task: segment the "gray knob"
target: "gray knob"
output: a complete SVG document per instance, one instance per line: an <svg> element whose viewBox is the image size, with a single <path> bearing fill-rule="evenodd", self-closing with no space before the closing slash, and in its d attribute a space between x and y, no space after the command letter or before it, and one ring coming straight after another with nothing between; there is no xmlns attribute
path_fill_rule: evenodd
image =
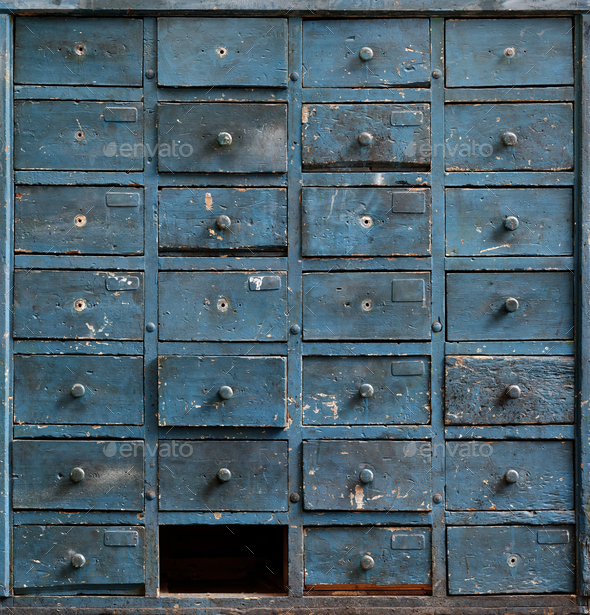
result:
<svg viewBox="0 0 590 615"><path fill-rule="evenodd" d="M220 132L217 137L217 141L220 146L228 146L232 144L233 140L233 139L230 133L226 132Z"/></svg>
<svg viewBox="0 0 590 615"><path fill-rule="evenodd" d="M375 564L375 562L373 558L369 555L365 555L361 558L360 565L363 570L369 570L373 568Z"/></svg>
<svg viewBox="0 0 590 615"><path fill-rule="evenodd" d="M74 467L71 471L69 476L70 480L74 483L78 483L82 481L85 477L85 473L83 469L79 467Z"/></svg>
<svg viewBox="0 0 590 615"><path fill-rule="evenodd" d="M85 393L85 386L79 383L76 383L71 387L70 392L73 397L78 398L82 397Z"/></svg>
<svg viewBox="0 0 590 615"><path fill-rule="evenodd" d="M507 146L515 146L517 143L518 138L516 134L512 132L505 132L502 136L502 142Z"/></svg>
<svg viewBox="0 0 590 615"><path fill-rule="evenodd" d="M82 554L76 553L71 557L71 563L74 568L80 568L84 566L86 562L85 558Z"/></svg>
<svg viewBox="0 0 590 615"><path fill-rule="evenodd" d="M221 398L226 400L231 398L234 394L234 392L232 388L228 386L223 386L219 389L218 393Z"/></svg>
<svg viewBox="0 0 590 615"><path fill-rule="evenodd" d="M230 480L232 475L231 474L230 470L226 468L222 468L217 472L216 476L217 480L221 483L225 483L229 481Z"/></svg>
<svg viewBox="0 0 590 615"><path fill-rule="evenodd" d="M364 469L360 472L359 476L360 482L364 484L368 484L372 482L374 480L374 476L373 472L369 469Z"/></svg>
<svg viewBox="0 0 590 615"><path fill-rule="evenodd" d="M226 230L230 228L231 226L231 219L226 215L220 215L216 220L216 227L220 230Z"/></svg>
<svg viewBox="0 0 590 615"><path fill-rule="evenodd" d="M358 141L361 146L368 146L372 144L374 138L372 137L374 136L367 132L361 132L358 137Z"/></svg>
<svg viewBox="0 0 590 615"><path fill-rule="evenodd" d="M521 390L519 386L517 385L511 385L507 387L506 392L506 396L511 399L516 399L520 398L521 394Z"/></svg>
<svg viewBox="0 0 590 615"><path fill-rule="evenodd" d="M360 49L359 54L360 59L365 62L369 61L374 57L374 53L372 49L369 47L364 47Z"/></svg>
<svg viewBox="0 0 590 615"><path fill-rule="evenodd" d="M518 310L519 308L519 303L517 299L515 298L509 297L511 298L506 299L504 306L506 311L509 312L514 312Z"/></svg>
<svg viewBox="0 0 590 615"><path fill-rule="evenodd" d="M513 216L508 216L504 221L504 228L510 231L515 231L519 226L519 221L517 217Z"/></svg>
<svg viewBox="0 0 590 615"><path fill-rule="evenodd" d="M365 398L369 398L373 396L374 394L374 389L372 385L368 383L363 383L359 388L359 393L361 397Z"/></svg>
<svg viewBox="0 0 590 615"><path fill-rule="evenodd" d="M515 470L511 469L506 472L506 473L504 478L506 482L510 484L514 484L518 482L520 477L518 472Z"/></svg>

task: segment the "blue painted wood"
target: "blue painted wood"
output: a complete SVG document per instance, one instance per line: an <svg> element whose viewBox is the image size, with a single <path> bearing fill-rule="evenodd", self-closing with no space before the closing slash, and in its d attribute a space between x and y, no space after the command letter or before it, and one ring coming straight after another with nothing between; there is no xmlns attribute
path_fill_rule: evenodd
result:
<svg viewBox="0 0 590 615"><path fill-rule="evenodd" d="M464 88L458 89L446 89L445 94L445 102L491 102L531 102L535 101L548 102L575 101L575 89L571 87L517 88L513 87L507 88L481 88L468 89Z"/></svg>
<svg viewBox="0 0 590 615"><path fill-rule="evenodd" d="M431 176L429 171L419 172L402 171L388 172L372 172L370 168L362 171L352 172L324 172L316 171L302 174L303 186L311 186L330 187L337 185L371 186L380 187L384 185L401 187L416 186L421 186L425 187L429 185Z"/></svg>
<svg viewBox="0 0 590 615"><path fill-rule="evenodd" d="M158 259L159 271L222 271L243 270L274 271L287 269L287 259L284 257L234 256L225 256L221 259L217 256L165 256Z"/></svg>
<svg viewBox="0 0 590 615"><path fill-rule="evenodd" d="M428 102L430 99L430 90L426 88L414 87L410 89L403 87L371 88L331 88L324 87L320 88L306 88L302 90L302 94L303 102L310 103L337 102L362 102L366 103L371 102L400 102L404 103L417 102ZM305 72L304 79L307 74Z"/></svg>
<svg viewBox="0 0 590 615"><path fill-rule="evenodd" d="M54 99L77 100L93 100L127 102L142 102L142 90L138 88L112 87L93 86L92 88L85 86L72 86L24 85L16 85L14 88L14 98L26 100L31 99L45 100Z"/></svg>
<svg viewBox="0 0 590 615"><path fill-rule="evenodd" d="M94 341L79 341L73 342L49 340L19 340L14 343L14 353L27 355L32 354L50 355L67 354L90 354L113 355L143 355L143 344L139 342Z"/></svg>
<svg viewBox="0 0 590 615"><path fill-rule="evenodd" d="M36 438L67 439L78 439L91 438L103 440L106 439L130 439L135 440L143 437L143 427L139 426L121 425L61 425L14 425L13 432L14 438Z"/></svg>
<svg viewBox="0 0 590 615"><path fill-rule="evenodd" d="M484 512L474 511L468 512L447 512L445 515L445 520L448 525L454 525L458 526L467 525L523 525L525 524L541 526L548 525L566 524L571 525L575 524L575 513L571 511L502 511L498 512L486 511Z"/></svg>
<svg viewBox="0 0 590 615"><path fill-rule="evenodd" d="M528 256L520 256L517 258L510 256L490 256L464 257L453 256L451 257L445 257L445 271L452 271L554 271L573 270L575 260L573 256L536 256L532 257Z"/></svg>
<svg viewBox="0 0 590 615"><path fill-rule="evenodd" d="M420 271L431 270L432 266L432 261L431 257L372 257L371 258L359 257L348 258L344 257L330 257L305 259L302 264L304 271L327 271L327 272L340 270L369 271L379 270L380 271Z"/></svg>
<svg viewBox="0 0 590 615"><path fill-rule="evenodd" d="M130 171L126 172L68 171L49 171L43 170L33 171L15 171L14 175L17 185L109 185L137 187L143 184L143 173Z"/></svg>
<svg viewBox="0 0 590 615"><path fill-rule="evenodd" d="M575 184L575 174L572 172L539 172L529 171L526 173L521 173L517 171L501 172L473 172L455 172L445 173L445 183L447 187L452 186L529 186L538 187L539 185L550 186L571 186Z"/></svg>
<svg viewBox="0 0 590 615"><path fill-rule="evenodd" d="M346 440L351 438L367 440L426 440L432 436L432 428L428 425L366 425L362 426L340 425L319 426L315 425L303 425L303 435L304 439L324 440Z"/></svg>
<svg viewBox="0 0 590 615"><path fill-rule="evenodd" d="M510 354L515 355L561 355L570 356L574 354L574 345L573 340L569 341L559 341L543 342L539 341L513 342L504 341L494 342L447 342L445 345L446 353L450 355L466 354L493 355L506 355Z"/></svg>
<svg viewBox="0 0 590 615"><path fill-rule="evenodd" d="M279 102L287 102L288 98L288 90L274 87L238 88L232 87L212 87L186 88L176 87L174 88L158 88L157 93L157 97L158 101L167 102L268 102L272 103Z"/></svg>
<svg viewBox="0 0 590 615"><path fill-rule="evenodd" d="M74 525L136 525L140 526L144 525L144 519L138 517L137 512L121 511L93 511L58 513L54 511L31 510L15 511L13 517L13 523L15 526L40 525L65 526Z"/></svg>
<svg viewBox="0 0 590 615"><path fill-rule="evenodd" d="M168 355L211 356L255 356L252 351L256 350L257 355L268 356L280 356L287 355L287 347L284 343L274 342L253 346L248 342L158 342L158 350L160 355Z"/></svg>
<svg viewBox="0 0 590 615"><path fill-rule="evenodd" d="M509 425L487 426L476 425L468 426L445 426L445 436L449 439L520 440L543 439L570 440L575 440L575 429L573 425L518 425Z"/></svg>
<svg viewBox="0 0 590 615"><path fill-rule="evenodd" d="M113 256L86 256L72 255L68 254L65 258L61 255L48 254L47 253L34 255L26 254L16 254L14 260L16 269L55 269L59 267L64 270L73 269L99 269L122 270L132 271L133 270L143 270L145 266L145 259L141 256L127 256L123 257Z"/></svg>

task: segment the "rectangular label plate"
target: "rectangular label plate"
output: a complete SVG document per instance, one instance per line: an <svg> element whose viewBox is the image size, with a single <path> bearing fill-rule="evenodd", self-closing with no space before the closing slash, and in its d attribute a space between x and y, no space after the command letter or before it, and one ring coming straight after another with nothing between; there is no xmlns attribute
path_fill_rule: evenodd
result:
<svg viewBox="0 0 590 615"><path fill-rule="evenodd" d="M137 192L108 192L106 195L106 205L110 207L135 207L139 206L140 200L140 194Z"/></svg>
<svg viewBox="0 0 590 615"><path fill-rule="evenodd" d="M397 550L419 550L425 548L425 543L424 536L420 534L394 534L392 537L391 548Z"/></svg>
<svg viewBox="0 0 590 615"><path fill-rule="evenodd" d="M425 193L405 190L392 191L392 206L391 211L394 213L425 213Z"/></svg>
<svg viewBox="0 0 590 615"><path fill-rule="evenodd" d="M569 530L559 529L561 530L539 530L537 534L537 542L540 544L565 544L569 543Z"/></svg>
<svg viewBox="0 0 590 615"><path fill-rule="evenodd" d="M133 107L106 107L104 114L104 120L107 122L137 122L137 109Z"/></svg>
<svg viewBox="0 0 590 615"><path fill-rule="evenodd" d="M138 544L138 531L105 531L104 536L104 545L111 547L136 547Z"/></svg>
<svg viewBox="0 0 590 615"><path fill-rule="evenodd" d="M281 280L280 276L267 275L269 276L249 276L249 289L252 291L277 290L281 289Z"/></svg>
<svg viewBox="0 0 590 615"><path fill-rule="evenodd" d="M421 112L401 111L394 111L391 115L391 126L414 126L421 125L423 121L423 115Z"/></svg>
<svg viewBox="0 0 590 615"><path fill-rule="evenodd" d="M424 361L397 361L391 363L391 371L393 376L419 376L424 374Z"/></svg>
<svg viewBox="0 0 590 615"><path fill-rule="evenodd" d="M392 280L392 302L423 302L425 299L425 293L424 280L420 279L405 279L401 280Z"/></svg>
<svg viewBox="0 0 590 615"><path fill-rule="evenodd" d="M106 289L110 291L133 291L139 289L139 278L134 276L110 276L106 278Z"/></svg>

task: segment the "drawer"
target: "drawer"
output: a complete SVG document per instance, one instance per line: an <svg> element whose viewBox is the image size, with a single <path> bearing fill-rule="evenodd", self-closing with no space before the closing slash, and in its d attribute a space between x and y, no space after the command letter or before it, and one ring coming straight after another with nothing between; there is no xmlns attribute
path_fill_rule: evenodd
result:
<svg viewBox="0 0 590 615"><path fill-rule="evenodd" d="M555 188L541 188L513 189L501 188L487 189L451 188L446 190L446 255L454 256L568 256L573 254L573 194L571 189Z"/></svg>
<svg viewBox="0 0 590 615"><path fill-rule="evenodd" d="M57 592L61 595L76 594L142 594L145 581L145 534L143 526L53 526L25 525L14 528L14 588L16 594L39 593L40 588L46 593Z"/></svg>
<svg viewBox="0 0 590 615"><path fill-rule="evenodd" d="M260 188L241 189L219 188L165 188L160 191L159 200L159 248L167 250L210 250L282 248L287 248L287 195L285 189Z"/></svg>
<svg viewBox="0 0 590 615"><path fill-rule="evenodd" d="M79 18L17 17L15 21L15 41L14 80L16 84L142 86L143 19Z"/></svg>
<svg viewBox="0 0 590 615"><path fill-rule="evenodd" d="M144 238L143 225L143 190L131 188L56 186L18 186L15 195L15 251L23 253L101 255L123 255L142 254Z"/></svg>
<svg viewBox="0 0 590 615"><path fill-rule="evenodd" d="M289 444L285 441L185 441L161 440L159 446L159 478L160 510L215 511L287 511L288 483L287 451Z"/></svg>
<svg viewBox="0 0 590 615"><path fill-rule="evenodd" d="M139 272L124 273L119 272L34 270L16 270L14 274L14 338L88 339L143 339L143 274Z"/></svg>
<svg viewBox="0 0 590 615"><path fill-rule="evenodd" d="M332 167L336 168L365 167L378 170L407 165L425 165L430 163L430 105L418 104L397 105L393 104L355 104L351 105L319 104L302 106L302 161L305 168Z"/></svg>
<svg viewBox="0 0 590 615"><path fill-rule="evenodd" d="M447 333L449 341L474 340L532 340L573 339L573 275L569 272L543 272L495 273L447 273Z"/></svg>
<svg viewBox="0 0 590 615"><path fill-rule="evenodd" d="M574 487L574 441L535 441L446 441L446 505L448 510L571 510L574 505L573 491Z"/></svg>
<svg viewBox="0 0 590 615"><path fill-rule="evenodd" d="M430 83L430 31L428 19L357 19L335 20L311 20L303 22L303 63L304 67L303 86L308 87L382 87L412 85L426 85Z"/></svg>
<svg viewBox="0 0 590 615"><path fill-rule="evenodd" d="M13 508L18 509L85 510L120 510L139 511L143 510L144 467L143 442L126 440L120 441L51 441L17 440L12 443L13 467Z"/></svg>
<svg viewBox="0 0 590 615"><path fill-rule="evenodd" d="M303 299L304 303L303 334L305 340L351 340L360 339L383 340L429 340L431 336L430 325L430 305L431 301L430 274L423 272L388 273L383 272L323 273L303 274Z"/></svg>
<svg viewBox="0 0 590 615"><path fill-rule="evenodd" d="M171 172L285 173L287 169L287 136L286 132L287 108L286 104L250 103L159 103L158 108L158 170L163 173Z"/></svg>
<svg viewBox="0 0 590 615"><path fill-rule="evenodd" d="M51 101L29 101L15 100L14 105L15 126L14 131L15 145L14 149L15 169L36 170L143 171L143 103Z"/></svg>
<svg viewBox="0 0 590 615"><path fill-rule="evenodd" d="M428 357L325 357L305 356L303 360L303 415L305 424L314 425L420 424L427 424L430 419L430 361Z"/></svg>
<svg viewBox="0 0 590 615"><path fill-rule="evenodd" d="M162 356L158 358L159 374L159 425L164 426L235 426L284 427L286 419L286 359L282 357L241 357L223 356L209 357L187 356Z"/></svg>
<svg viewBox="0 0 590 615"><path fill-rule="evenodd" d="M398 593L430 594L431 590L431 532L429 528L413 527L373 527L369 530L365 527L349 527L309 527L304 529L305 583L308 590L370 590L378 588Z"/></svg>
<svg viewBox="0 0 590 615"><path fill-rule="evenodd" d="M398 189L376 188L302 188L303 215L302 220L302 252L304 256L385 256L400 255L423 256L429 255L431 250L431 189L410 188Z"/></svg>
<svg viewBox="0 0 590 615"><path fill-rule="evenodd" d="M160 272L158 285L160 340L227 341L287 341L286 327L287 293L285 273L255 272Z"/></svg>
<svg viewBox="0 0 590 615"><path fill-rule="evenodd" d="M14 359L14 417L17 424L36 424L99 425L120 424L141 425L143 421L143 358L127 356L48 355L23 356L18 354Z"/></svg>
<svg viewBox="0 0 590 615"><path fill-rule="evenodd" d="M573 76L573 24L570 18L505 18L499 19L488 19L446 20L446 87L571 85L574 81Z"/></svg>
<svg viewBox="0 0 590 615"><path fill-rule="evenodd" d="M308 510L426 511L431 509L431 447L428 441L342 441L314 440L303 442L303 476L304 508Z"/></svg>
<svg viewBox="0 0 590 615"><path fill-rule="evenodd" d="M496 356L446 356L445 387L445 423L451 425L567 424L574 422L574 358L566 356Z"/></svg>
<svg viewBox="0 0 590 615"><path fill-rule="evenodd" d="M575 593L575 526L521 526L448 527L447 532L449 593L453 595L462 594L514 594Z"/></svg>
<svg viewBox="0 0 590 615"><path fill-rule="evenodd" d="M445 105L446 171L511 171L515 170L562 171L573 169L573 107L571 103L539 103L497 104L461 104Z"/></svg>
<svg viewBox="0 0 590 615"><path fill-rule="evenodd" d="M165 86L182 86L201 87L234 86L286 87L288 80L287 49L287 19L273 18L205 18L174 17L158 19L158 84Z"/></svg>

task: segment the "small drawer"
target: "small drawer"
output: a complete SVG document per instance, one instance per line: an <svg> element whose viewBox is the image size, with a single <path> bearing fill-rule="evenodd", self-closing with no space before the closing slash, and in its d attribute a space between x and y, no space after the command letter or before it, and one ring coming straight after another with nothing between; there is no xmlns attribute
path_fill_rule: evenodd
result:
<svg viewBox="0 0 590 615"><path fill-rule="evenodd" d="M38 594L41 589L44 593L64 595L142 594L145 581L145 528L138 526L51 526L25 525L14 528L14 588L16 594Z"/></svg>
<svg viewBox="0 0 590 615"><path fill-rule="evenodd" d="M286 87L288 80L287 55L287 19L273 18L236 18L218 17L212 18L167 17L158 19L158 82L160 86L215 87L220 86L269 87Z"/></svg>
<svg viewBox="0 0 590 615"><path fill-rule="evenodd" d="M18 186L15 195L15 252L20 253L102 255L130 255L143 253L143 190L125 187Z"/></svg>
<svg viewBox="0 0 590 615"><path fill-rule="evenodd" d="M364 590L369 593L382 593L387 592L403 594L431 594L431 528L413 527L346 527L308 527L304 529L305 586L310 591Z"/></svg>
<svg viewBox="0 0 590 615"><path fill-rule="evenodd" d="M13 465L13 508L18 509L84 510L118 510L141 511L143 507L144 467L144 445L142 441L51 441L17 440L12 443Z"/></svg>
<svg viewBox="0 0 590 615"><path fill-rule="evenodd" d="M302 188L303 217L302 222L302 252L304 256L390 256L397 255L428 256L431 251L431 189L413 188L396 189L378 188Z"/></svg>
<svg viewBox="0 0 590 615"><path fill-rule="evenodd" d="M430 161L430 105L418 104L397 105L393 104L318 104L302 106L302 162L304 168L345 168L366 167L385 170L400 166L427 165Z"/></svg>
<svg viewBox="0 0 590 615"><path fill-rule="evenodd" d="M285 173L287 169L287 104L251 103L224 103L159 103L158 108L158 170L163 173L192 172L260 173Z"/></svg>
<svg viewBox="0 0 590 615"><path fill-rule="evenodd" d="M453 104L445 106L445 163L447 171L564 171L573 169L573 105L569 103L539 103L497 104Z"/></svg>
<svg viewBox="0 0 590 615"><path fill-rule="evenodd" d="M571 510L574 505L574 441L446 441L446 505L448 510Z"/></svg>
<svg viewBox="0 0 590 615"><path fill-rule="evenodd" d="M427 340L431 339L430 320L431 290L429 273L421 272L386 273L382 272L322 273L304 274L303 281L304 314L303 319L303 334L305 340Z"/></svg>
<svg viewBox="0 0 590 615"><path fill-rule="evenodd" d="M430 361L428 357L323 357L305 356L303 360L303 409L304 423L310 425L357 425L380 424L427 424L430 419Z"/></svg>
<svg viewBox="0 0 590 615"><path fill-rule="evenodd" d="M304 508L308 510L426 511L431 509L431 447L428 441L343 441L311 440L303 443L303 476Z"/></svg>
<svg viewBox="0 0 590 615"><path fill-rule="evenodd" d="M143 340L143 273L135 271L130 273L93 271L16 270L14 276L14 320L13 329L15 338L90 339L122 339Z"/></svg>
<svg viewBox="0 0 590 615"><path fill-rule="evenodd" d="M284 427L286 420L286 359L282 357L242 357L222 356L208 357L186 356L162 356L158 358L159 374L159 425L164 426L233 426Z"/></svg>
<svg viewBox="0 0 590 615"><path fill-rule="evenodd" d="M454 256L568 256L573 254L573 190L563 188L517 189L499 188L487 189L449 188L446 192L446 255Z"/></svg>
<svg viewBox="0 0 590 615"><path fill-rule="evenodd" d="M143 171L143 103L51 101L36 101L16 100L14 104L15 125L14 134L15 169L26 170Z"/></svg>
<svg viewBox="0 0 590 615"><path fill-rule="evenodd" d="M288 443L284 441L187 441L161 440L159 444L159 477L160 511L280 511L287 510L288 486Z"/></svg>
<svg viewBox="0 0 590 615"><path fill-rule="evenodd" d="M287 341L286 322L287 298L286 275L280 272L225 272L221 273L199 272L160 272L158 285L160 340L210 341Z"/></svg>
<svg viewBox="0 0 590 615"><path fill-rule="evenodd" d="M573 85L573 25L571 18L502 18L498 19L454 19L446 21L446 87L519 86Z"/></svg>
<svg viewBox="0 0 590 615"><path fill-rule="evenodd" d="M573 339L573 276L571 272L536 272L500 273L447 273L447 333L449 341L478 340L542 340Z"/></svg>
<svg viewBox="0 0 590 615"><path fill-rule="evenodd" d="M256 250L276 248L285 249L287 244L287 195L285 189L262 188L237 189L223 188L165 188L160 191L159 200L159 248L165 250L186 250L201 251L237 249Z"/></svg>
<svg viewBox="0 0 590 615"><path fill-rule="evenodd" d="M14 80L16 84L127 86L142 86L143 20L139 19L29 17L17 17L15 21L15 43Z"/></svg>
<svg viewBox="0 0 590 615"><path fill-rule="evenodd" d="M430 83L430 29L428 19L357 19L335 20L311 20L303 22L303 63L304 67L303 86L308 87L382 87L416 85L426 85Z"/></svg>
<svg viewBox="0 0 590 615"><path fill-rule="evenodd" d="M14 415L16 424L114 425L118 424L139 425L143 424L143 358L130 356L42 355L27 356L17 355L14 359Z"/></svg>
<svg viewBox="0 0 590 615"><path fill-rule="evenodd" d="M574 422L574 358L567 356L494 356L447 356L446 360L445 381L445 422L449 425L569 424Z"/></svg>
<svg viewBox="0 0 590 615"><path fill-rule="evenodd" d="M575 526L521 526L490 526L448 527L447 532L449 593L452 595L570 593L575 593Z"/></svg>

